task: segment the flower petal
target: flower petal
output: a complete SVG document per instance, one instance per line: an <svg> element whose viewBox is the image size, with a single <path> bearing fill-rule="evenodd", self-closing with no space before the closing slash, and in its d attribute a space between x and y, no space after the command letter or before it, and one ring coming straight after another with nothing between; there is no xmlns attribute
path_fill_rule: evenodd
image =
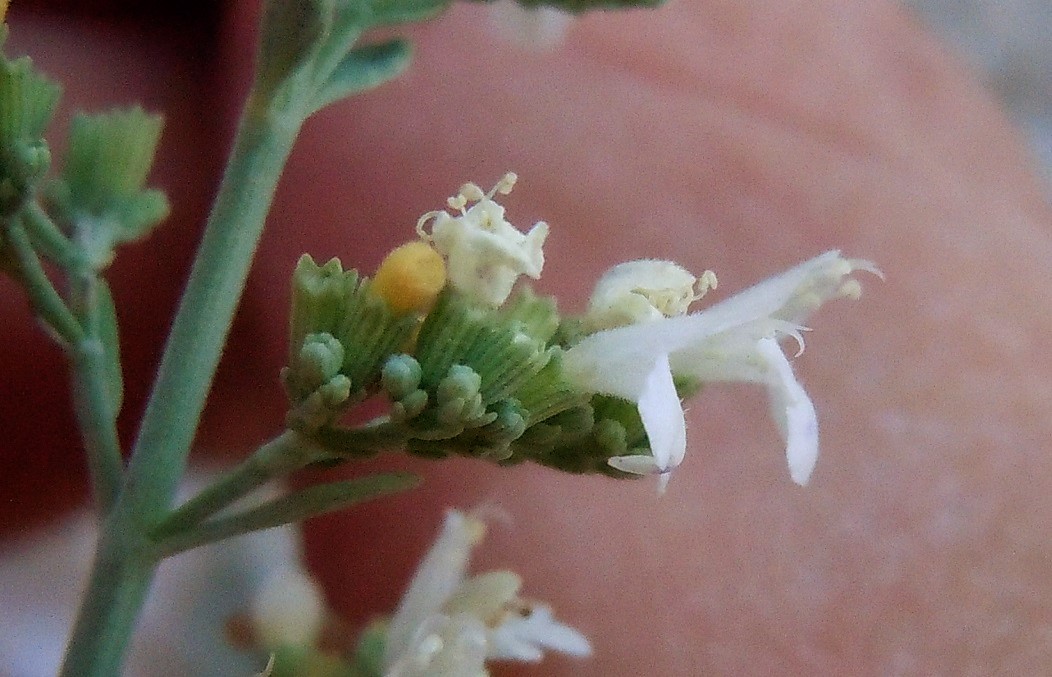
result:
<svg viewBox="0 0 1052 677"><path fill-rule="evenodd" d="M628 473L642 475L660 474L662 471L653 456L646 454L633 454L631 455L616 456L608 459L608 464L618 470Z"/></svg>
<svg viewBox="0 0 1052 677"><path fill-rule="evenodd" d="M437 614L427 618L411 637L404 651L385 670L384 677L486 677L485 660L488 642L487 638L488 632L483 622L469 614L444 615Z"/></svg>
<svg viewBox="0 0 1052 677"><path fill-rule="evenodd" d="M786 454L791 477L797 484L806 485L817 461L818 449L818 425L815 407L804 389L794 376L791 365L775 339L765 338L758 342L757 350L769 367L768 383L771 411L786 443Z"/></svg>
<svg viewBox="0 0 1052 677"><path fill-rule="evenodd" d="M440 534L420 564L389 626L385 656L385 663L392 665L409 650L418 631L427 619L440 613L441 608L463 581L473 546L483 537L485 527L481 521L471 516L455 510L448 510Z"/></svg>
<svg viewBox="0 0 1052 677"><path fill-rule="evenodd" d="M652 454L658 467L662 472L666 472L679 465L684 457L686 441L685 421L681 403L674 384L668 356L663 355L658 358L646 380L643 390L637 402L639 413L650 444Z"/></svg>
<svg viewBox="0 0 1052 677"><path fill-rule="evenodd" d="M591 645L585 636L575 629L558 621L553 616L549 606L538 604L529 609L526 615L512 614L490 633L487 657L497 659L510 659L535 662L543 657L542 649L548 649L577 657L588 657L591 653Z"/></svg>

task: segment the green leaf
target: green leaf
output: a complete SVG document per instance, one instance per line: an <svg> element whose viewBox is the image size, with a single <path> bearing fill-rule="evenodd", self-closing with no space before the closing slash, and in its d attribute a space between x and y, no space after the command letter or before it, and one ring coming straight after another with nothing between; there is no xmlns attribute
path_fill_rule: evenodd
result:
<svg viewBox="0 0 1052 677"><path fill-rule="evenodd" d="M268 529L346 508L361 502L413 488L419 484L420 478L409 473L390 473L373 475L352 480L314 486L279 498L252 509L229 516L216 518L182 533L177 534L161 542L160 549L165 556L250 532Z"/></svg>
<svg viewBox="0 0 1052 677"><path fill-rule="evenodd" d="M408 67L411 57L411 48L405 40L397 39L388 42L356 48L352 50L342 59L316 96L315 111L334 102L357 93L373 88L398 76Z"/></svg>
<svg viewBox="0 0 1052 677"><path fill-rule="evenodd" d="M430 18L438 14L451 4L449 0L346 0L340 4L357 5L361 6L366 15L365 19L373 26L386 25L419 21Z"/></svg>
<svg viewBox="0 0 1052 677"><path fill-rule="evenodd" d="M612 10L638 8L653 8L663 5L666 0L516 0L520 5L527 8L533 8L547 6L575 14L593 10ZM491 0L481 0L487 2Z"/></svg>
<svg viewBox="0 0 1052 677"><path fill-rule="evenodd" d="M270 98L279 87L295 73L312 61L324 44L332 29L335 9L335 0L267 0L264 5L259 51L257 58L256 95L265 100Z"/></svg>

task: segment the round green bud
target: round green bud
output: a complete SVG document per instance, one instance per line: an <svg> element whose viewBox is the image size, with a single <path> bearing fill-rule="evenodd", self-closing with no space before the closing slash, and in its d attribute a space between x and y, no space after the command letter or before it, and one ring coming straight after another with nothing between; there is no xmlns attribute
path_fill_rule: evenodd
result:
<svg viewBox="0 0 1052 677"><path fill-rule="evenodd" d="M446 377L439 382L436 391L437 401L441 404L451 400L465 400L478 396L482 381L480 376L471 367L455 364L450 367Z"/></svg>
<svg viewBox="0 0 1052 677"><path fill-rule="evenodd" d="M404 354L395 354L388 358L381 371L381 385L392 400L400 401L417 392L423 392L418 390L422 372L419 362L411 356ZM423 393L426 403L426 393Z"/></svg>
<svg viewBox="0 0 1052 677"><path fill-rule="evenodd" d="M344 350L341 342L330 334L324 333L309 334L305 339L304 343L300 350L297 371L301 374L302 378L320 386L339 373L344 357Z"/></svg>

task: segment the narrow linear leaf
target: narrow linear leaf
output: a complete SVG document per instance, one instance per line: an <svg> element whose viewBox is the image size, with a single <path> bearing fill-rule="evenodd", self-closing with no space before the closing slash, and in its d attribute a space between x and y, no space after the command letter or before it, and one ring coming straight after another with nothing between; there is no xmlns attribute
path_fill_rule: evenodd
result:
<svg viewBox="0 0 1052 677"><path fill-rule="evenodd" d="M666 0L515 0L522 6L526 8L534 8L547 6L571 13L580 13L593 10L612 10L638 8L653 8L663 5ZM481 0L487 2L491 0Z"/></svg>
<svg viewBox="0 0 1052 677"><path fill-rule="evenodd" d="M384 83L398 76L408 67L411 57L411 47L405 40L396 39L387 42L359 47L350 51L337 66L316 97L314 109L318 110L341 99L372 88Z"/></svg>
<svg viewBox="0 0 1052 677"><path fill-rule="evenodd" d="M407 472L375 475L348 481L318 485L287 495L241 513L208 521L195 528L160 542L161 553L167 556L206 544L251 532L275 527L346 508L357 503L410 489L418 485L420 478Z"/></svg>
<svg viewBox="0 0 1052 677"><path fill-rule="evenodd" d="M450 0L370 0L365 2L368 22L371 26L377 26L420 21L433 17L442 11L450 4Z"/></svg>

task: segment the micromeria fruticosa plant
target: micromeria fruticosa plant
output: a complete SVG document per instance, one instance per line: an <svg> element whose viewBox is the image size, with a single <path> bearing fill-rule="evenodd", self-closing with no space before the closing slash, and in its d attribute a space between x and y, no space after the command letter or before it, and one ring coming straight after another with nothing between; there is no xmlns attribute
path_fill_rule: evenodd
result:
<svg viewBox="0 0 1052 677"><path fill-rule="evenodd" d="M498 197L510 193L517 177L508 173L488 192L468 182L438 210L425 214L370 278L333 260L320 264L304 255L293 272L288 363L280 376L290 404L283 432L180 506L173 504L201 413L280 174L302 124L316 111L399 76L410 64L410 47L402 38L356 44L368 30L428 19L445 11L449 0L265 0L255 74L236 138L132 449L122 450L115 430L122 399L119 331L105 273L123 244L144 238L167 217L167 197L145 186L161 131L161 119L136 107L74 117L61 172L53 173L46 133L61 91L25 57L0 61L0 269L20 286L43 327L68 355L76 415L81 430L100 531L94 564L67 648L62 675L116 675L159 562L173 554L237 535L295 522L417 485L418 478L401 472L308 486L247 507L239 501L263 485L307 466L332 466L396 449L430 459L467 455L505 466L529 461L570 473L599 473L621 479L655 474L662 490L687 449L682 401L710 381L744 381L766 386L794 481L806 484L818 455L817 415L783 348L803 348L803 321L826 300L860 295L855 270L879 272L871 263L827 252L698 313L688 308L717 283L710 270L696 276L671 261L641 260L618 264L599 280L583 315L563 316L552 298L536 294L517 278L540 278L547 223L522 232L507 221ZM317 631L326 611L310 577L296 567L261 591L251 614L250 642L271 656L268 675L484 675L487 659L539 660L545 648L583 657L591 650L585 637L554 619L548 607L519 598L520 579L509 570L466 576L469 553L485 531L480 514L451 511L396 611L366 629L350 655L333 655L317 647ZM546 5L568 13L656 3L651 0L520 0L526 9ZM385 415L360 425L344 424L355 405L381 397L390 404Z"/></svg>

